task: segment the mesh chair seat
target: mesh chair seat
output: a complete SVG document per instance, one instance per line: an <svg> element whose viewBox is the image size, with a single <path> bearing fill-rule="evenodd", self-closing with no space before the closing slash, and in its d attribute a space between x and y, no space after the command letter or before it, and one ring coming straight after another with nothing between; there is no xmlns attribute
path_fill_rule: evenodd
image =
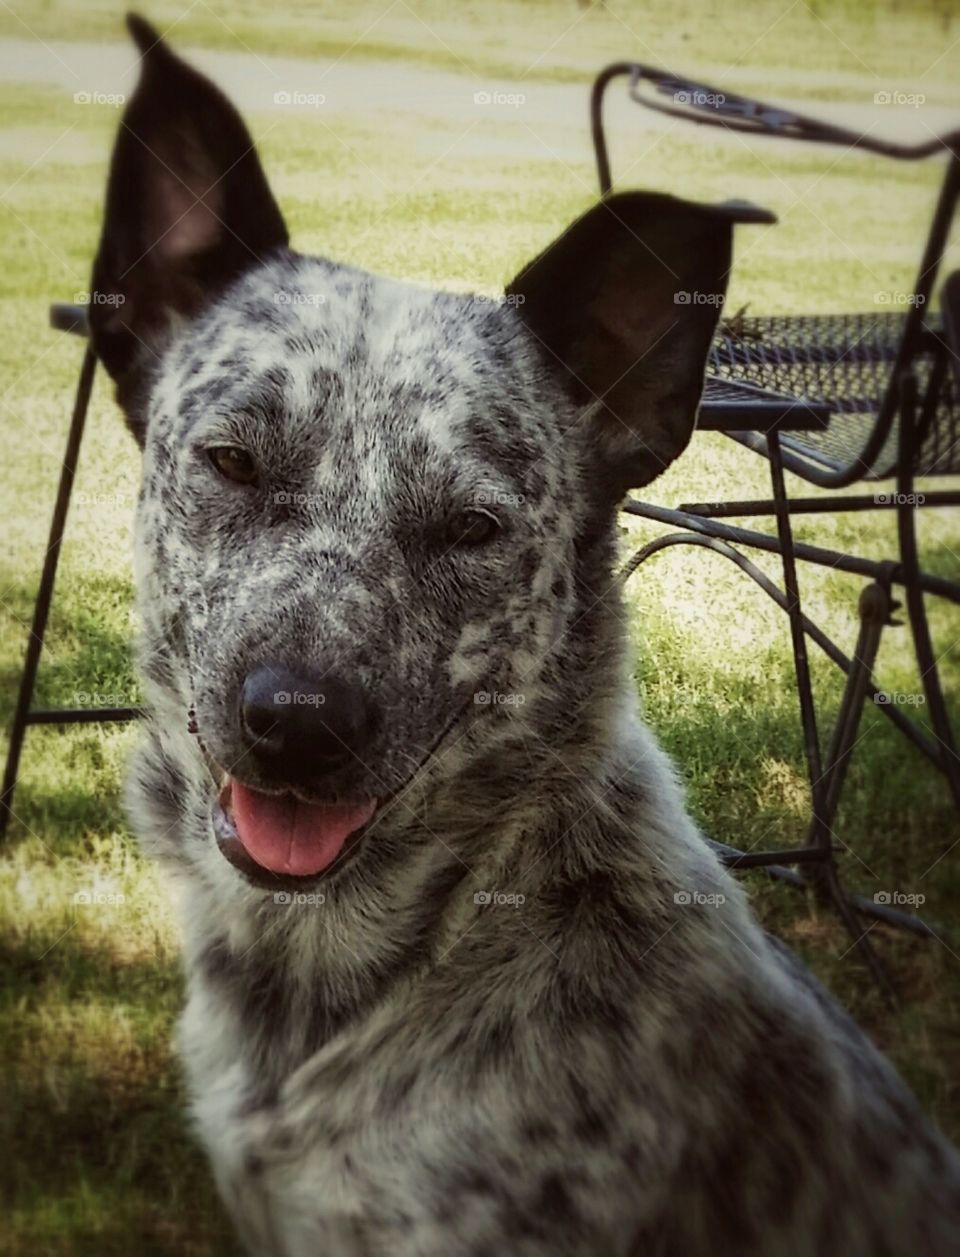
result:
<svg viewBox="0 0 960 1257"><path fill-rule="evenodd" d="M710 369L715 376L830 406L830 421L824 429L783 435L783 444L817 465L833 471L857 463L876 424L900 345L907 315L885 312L869 314L739 317L722 322L713 348ZM947 372L939 387L939 400L920 441L914 469L917 475L939 475L960 472L960 390L956 374ZM922 397L942 346L940 323L931 316L924 321L924 342L914 362ZM897 458L898 423L895 419L884 445L870 465L864 464L860 478L874 481L894 474Z"/></svg>

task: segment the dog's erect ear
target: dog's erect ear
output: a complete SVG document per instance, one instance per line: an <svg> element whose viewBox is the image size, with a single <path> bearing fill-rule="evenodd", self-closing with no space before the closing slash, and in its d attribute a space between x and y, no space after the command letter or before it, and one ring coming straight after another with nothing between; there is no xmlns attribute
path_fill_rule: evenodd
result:
<svg viewBox="0 0 960 1257"><path fill-rule="evenodd" d="M603 463L609 470L611 492L617 496L651 481L685 448L694 429L708 354L726 290L735 222L775 222L770 212L737 201L715 206L691 203L662 194L636 192L612 195L587 212L513 280L506 291L549 360L557 366L593 429Z"/></svg>
<svg viewBox="0 0 960 1257"><path fill-rule="evenodd" d="M117 397L136 436L142 440L150 372L176 320L196 315L230 281L288 242L286 227L266 181L251 138L237 112L217 88L173 54L146 21L130 15L128 27L142 55L140 81L122 119L111 162L103 228L91 284L90 326L94 349L117 384Z"/></svg>

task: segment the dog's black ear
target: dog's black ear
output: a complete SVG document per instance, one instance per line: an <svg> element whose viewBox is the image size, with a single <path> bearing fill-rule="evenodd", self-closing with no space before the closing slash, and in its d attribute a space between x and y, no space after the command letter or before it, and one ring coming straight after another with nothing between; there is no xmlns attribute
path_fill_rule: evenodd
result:
<svg viewBox="0 0 960 1257"><path fill-rule="evenodd" d="M708 353L722 306L732 254L733 225L737 222L774 222L773 214L742 202L703 206L662 194L635 192L610 196L587 212L513 280L506 291L550 362L555 363L592 428L615 496L653 480L684 450L694 429Z"/></svg>
<svg viewBox="0 0 960 1257"><path fill-rule="evenodd" d="M94 349L117 384L117 397L137 438L142 441L145 409L151 371L175 322L196 315L230 281L288 241L287 229L265 178L251 138L238 113L217 88L175 56L146 22L131 14L127 25L142 55L140 80L121 122L111 162L101 240L91 280L90 326Z"/></svg>

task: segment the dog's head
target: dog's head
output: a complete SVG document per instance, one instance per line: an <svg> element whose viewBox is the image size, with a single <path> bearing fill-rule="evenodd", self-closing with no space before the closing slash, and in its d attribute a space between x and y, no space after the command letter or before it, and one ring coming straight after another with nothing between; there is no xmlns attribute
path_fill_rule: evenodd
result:
<svg viewBox="0 0 960 1257"><path fill-rule="evenodd" d="M146 670L167 716L193 720L207 764L223 779L213 814L224 851L251 873L311 876L336 867L350 836L374 825L418 778L506 764L521 745L528 756L578 733L584 707L606 686L616 633L606 630L614 513L626 489L648 483L683 450L693 430L704 370L731 259L732 225L743 208L701 206L654 194L615 195L593 208L519 274L498 301L431 291L293 252L249 134L225 98L135 18L130 25L143 54L141 81L120 128L110 173L104 229L92 280L91 335L145 456L137 545Z"/></svg>

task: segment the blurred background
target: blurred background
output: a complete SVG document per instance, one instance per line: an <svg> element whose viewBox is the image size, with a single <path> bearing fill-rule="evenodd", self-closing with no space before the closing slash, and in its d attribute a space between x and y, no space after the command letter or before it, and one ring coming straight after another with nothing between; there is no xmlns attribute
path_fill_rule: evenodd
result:
<svg viewBox="0 0 960 1257"><path fill-rule="evenodd" d="M609 61L636 58L727 90L791 104L887 138L921 139L960 120L960 4L955 0L609 0L479 0L454 7L437 0L286 3L157 2L141 12L232 97L246 117L297 248L422 284L493 294L598 194L586 109L591 78ZM167 896L159 875L140 858L123 816L119 789L130 726L30 729L0 874L1 1252L12 1254L203 1254L232 1252L204 1162L190 1140L170 1037L182 992ZM86 301L111 142L137 70L119 7L95 0L0 1L0 494L0 720L10 722L83 346L47 327L50 301ZM943 166L938 160L904 166L860 153L734 136L655 116L630 103L613 91L608 117L615 186L656 188L694 199L748 198L777 212L779 225L741 231L727 310L754 314L882 309L910 289ZM743 847L803 842L809 805L786 619L752 584L708 554L679 549L645 566L629 584L637 683L647 717L678 761L695 814L711 836ZM803 895L753 874L747 879L759 914L806 959L888 1051L938 1122L960 1138L960 834L944 783L873 710L867 710L836 830L845 879L865 895L888 888L923 897L923 913L945 927L933 941L868 927L904 998L896 1014L884 1006L838 921ZM138 480L137 454L101 377L89 417L36 699L43 706L123 705L139 699L129 646L136 635L130 575L130 527ZM702 435L646 496L664 504L768 495L766 463L718 435ZM893 517L872 514L799 519L799 538L881 559L895 554ZM803 573L806 609L850 651L856 638L858 581L833 571ZM924 566L942 576L960 577L960 522L955 511L926 512L921 524ZM960 688L960 616L944 604L929 609L947 697L956 713ZM906 694L920 691L905 628L885 634L877 674L884 686ZM817 656L814 677L828 720L839 699L838 676ZM656 532L655 525L633 519L623 527L624 557ZM776 579L778 561L758 561Z"/></svg>

